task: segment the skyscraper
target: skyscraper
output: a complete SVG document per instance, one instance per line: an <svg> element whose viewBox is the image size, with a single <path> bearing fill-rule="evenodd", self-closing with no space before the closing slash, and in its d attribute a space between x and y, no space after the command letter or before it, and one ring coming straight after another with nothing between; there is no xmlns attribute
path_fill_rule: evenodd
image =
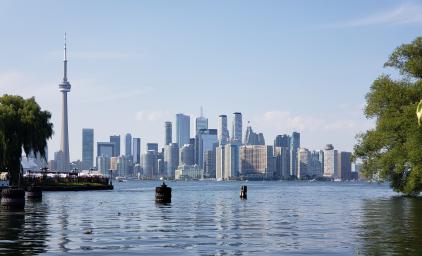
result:
<svg viewBox="0 0 422 256"><path fill-rule="evenodd" d="M336 178L336 174L338 173L337 168L338 167L337 160L338 160L337 155L337 150L334 150L334 148L332 144L327 144L324 150L324 171L323 176L329 178Z"/></svg>
<svg viewBox="0 0 422 256"><path fill-rule="evenodd" d="M290 163L291 173L289 173L293 176L297 176L298 166L298 151L300 147L300 133L296 132L293 132L291 138L290 143L291 141L290 150Z"/></svg>
<svg viewBox="0 0 422 256"><path fill-rule="evenodd" d="M351 170L351 152L338 152L337 157L337 173L336 177L341 179L342 180L350 180L352 175Z"/></svg>
<svg viewBox="0 0 422 256"><path fill-rule="evenodd" d="M247 145L265 145L265 141L264 137L262 133L255 133L252 129L250 125L248 125L246 131L244 144Z"/></svg>
<svg viewBox="0 0 422 256"><path fill-rule="evenodd" d="M56 166L55 166L57 171L69 171L67 170L66 170L64 164L65 164L64 155L63 151L60 150L54 153L54 160L56 164Z"/></svg>
<svg viewBox="0 0 422 256"><path fill-rule="evenodd" d="M323 154L323 151L312 151L311 154L311 159L310 166L308 169L309 176L315 178L324 176L323 175L323 162L320 161L324 158L322 157L321 159L321 154Z"/></svg>
<svg viewBox="0 0 422 256"><path fill-rule="evenodd" d="M206 151L213 150L217 143L218 143L217 134L217 130L215 129L203 129L199 131L198 138L198 160L197 164L202 168L204 168L204 154Z"/></svg>
<svg viewBox="0 0 422 256"><path fill-rule="evenodd" d="M82 169L84 170L88 170L94 167L94 130L92 129L84 128L82 131Z"/></svg>
<svg viewBox="0 0 422 256"><path fill-rule="evenodd" d="M286 134L282 134L284 135L277 135L274 141L274 147L281 147L288 148L290 151L290 136Z"/></svg>
<svg viewBox="0 0 422 256"><path fill-rule="evenodd" d="M225 146L224 155L225 153L224 162L224 179L231 179L239 176L240 166L239 146L235 144L226 144Z"/></svg>
<svg viewBox="0 0 422 256"><path fill-rule="evenodd" d="M151 150L155 152L157 155L158 153L158 143L147 143L147 149L148 151Z"/></svg>
<svg viewBox="0 0 422 256"><path fill-rule="evenodd" d="M291 148L296 150L297 151L300 147L300 133L296 132L293 132L291 138Z"/></svg>
<svg viewBox="0 0 422 256"><path fill-rule="evenodd" d="M113 135L111 136L110 137L110 141L112 144L113 142L115 146L114 148L114 152L113 156L120 156L120 135Z"/></svg>
<svg viewBox="0 0 422 256"><path fill-rule="evenodd" d="M147 150L147 152L146 153L142 155L143 171L143 175L148 178L152 178L157 176L158 172L158 168L157 153L152 150Z"/></svg>
<svg viewBox="0 0 422 256"><path fill-rule="evenodd" d="M65 33L64 48L64 74L63 81L59 85L59 91L63 93L62 96L62 121L61 140L61 144L60 151L63 151L62 163L60 163L61 167L63 168L62 171L69 171L70 166L69 147L68 123L67 97L67 93L71 91L71 85L68 81L67 76L67 56L66 37Z"/></svg>
<svg viewBox="0 0 422 256"><path fill-rule="evenodd" d="M242 143L242 114L239 112L235 112L234 114L233 112L232 131L232 136L231 140L232 144L239 145L239 147Z"/></svg>
<svg viewBox="0 0 422 256"><path fill-rule="evenodd" d="M116 157L111 157L110 162L110 169L111 169L115 172L116 176L118 176L125 177L130 175L128 172L129 163L124 155Z"/></svg>
<svg viewBox="0 0 422 256"><path fill-rule="evenodd" d="M172 142L172 123L168 121L166 122L165 123L165 145L171 144Z"/></svg>
<svg viewBox="0 0 422 256"><path fill-rule="evenodd" d="M250 179L254 179L273 178L274 165L273 150L273 146L257 145L244 145L240 147L240 176Z"/></svg>
<svg viewBox="0 0 422 256"><path fill-rule="evenodd" d="M128 132L125 136L125 154L126 158L130 158L132 155L132 135L129 133Z"/></svg>
<svg viewBox="0 0 422 256"><path fill-rule="evenodd" d="M97 151L96 164L97 170L99 170L104 174L109 170L104 168L109 168L110 162L110 158L113 157L115 149L115 144L111 142L97 142Z"/></svg>
<svg viewBox="0 0 422 256"><path fill-rule="evenodd" d="M179 147L176 143L172 143L170 144L165 146L164 151L164 165L166 176L170 178L174 178L175 171L179 165Z"/></svg>
<svg viewBox="0 0 422 256"><path fill-rule="evenodd" d="M216 149L216 180L228 180L239 176L240 169L240 165L239 146L235 144L228 144L224 145L219 145Z"/></svg>
<svg viewBox="0 0 422 256"><path fill-rule="evenodd" d="M203 161L204 169L203 167L204 172L204 176L208 178L216 178L216 145L218 144L214 144L214 146L212 150L208 150L203 153Z"/></svg>
<svg viewBox="0 0 422 256"><path fill-rule="evenodd" d="M308 149L304 148L300 148L298 152L298 165L297 178L299 179L303 179L308 177L311 176L309 172L310 171L311 157L311 153Z"/></svg>
<svg viewBox="0 0 422 256"><path fill-rule="evenodd" d="M218 139L219 145L221 145L223 146L229 142L229 133L227 127L227 116L225 115L220 115L218 119Z"/></svg>
<svg viewBox="0 0 422 256"><path fill-rule="evenodd" d="M109 175L110 165L110 157L104 156L97 156L96 158L96 162L97 170L101 172L104 175Z"/></svg>
<svg viewBox="0 0 422 256"><path fill-rule="evenodd" d="M274 178L279 179L288 179L290 176L290 152L289 147L284 147L276 146L275 148L274 146L275 164L275 169Z"/></svg>
<svg viewBox="0 0 422 256"><path fill-rule="evenodd" d="M139 164L140 164L141 148L141 139L139 138L133 138L133 144L132 142L133 150L133 161L134 165Z"/></svg>
<svg viewBox="0 0 422 256"><path fill-rule="evenodd" d="M114 154L115 156L115 143L111 142L97 142L97 156L102 156L113 157Z"/></svg>
<svg viewBox="0 0 422 256"><path fill-rule="evenodd" d="M216 149L216 157L215 155L216 163L216 179L219 180L224 180L225 174L225 146L223 145L219 145Z"/></svg>
<svg viewBox="0 0 422 256"><path fill-rule="evenodd" d="M183 165L181 164L188 165L194 165L194 146L191 144L185 144L180 150L180 154L179 165Z"/></svg>
<svg viewBox="0 0 422 256"><path fill-rule="evenodd" d="M195 128L196 132L195 135L197 135L201 129L208 129L208 119L203 116L203 110L201 106L201 110L200 117L197 117L195 121Z"/></svg>
<svg viewBox="0 0 422 256"><path fill-rule="evenodd" d="M189 144L190 138L190 116L186 115L179 113L181 114L176 114L176 143L181 147L186 144Z"/></svg>

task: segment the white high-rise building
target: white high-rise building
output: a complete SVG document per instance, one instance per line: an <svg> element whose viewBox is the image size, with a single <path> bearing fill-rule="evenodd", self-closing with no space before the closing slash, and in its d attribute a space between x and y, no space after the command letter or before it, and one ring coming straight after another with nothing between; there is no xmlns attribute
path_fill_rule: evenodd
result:
<svg viewBox="0 0 422 256"><path fill-rule="evenodd" d="M225 146L221 145L216 148L216 180L228 180L239 176L240 168L240 163L239 146L232 144L226 144Z"/></svg>
<svg viewBox="0 0 422 256"><path fill-rule="evenodd" d="M232 131L232 136L231 140L232 144L241 145L242 143L242 114L239 112L235 112L234 114L233 112Z"/></svg>
<svg viewBox="0 0 422 256"><path fill-rule="evenodd" d="M62 96L62 118L61 141L61 145L60 150L63 156L61 160L63 162L58 164L61 166L62 171L69 171L70 166L69 147L68 121L68 113L67 94L71 89L71 85L67 78L67 56L66 37L65 33L64 52L64 76L62 81L59 85L59 91L63 93Z"/></svg>
<svg viewBox="0 0 422 256"><path fill-rule="evenodd" d="M189 144L190 140L190 116L186 115L179 113L181 114L176 114L176 143L181 147L186 144Z"/></svg>
<svg viewBox="0 0 422 256"><path fill-rule="evenodd" d="M225 176L225 146L224 146L221 145L216 148L216 158L215 156L216 162L216 179L219 180L223 180Z"/></svg>
<svg viewBox="0 0 422 256"><path fill-rule="evenodd" d="M334 148L332 144L327 144L324 150L324 171L323 176L325 177L332 178L336 178L336 174L338 173L337 168L337 150L334 150Z"/></svg>
<svg viewBox="0 0 422 256"><path fill-rule="evenodd" d="M244 145L240 147L239 156L240 154L240 176L253 179L273 178L274 167L273 146L257 145Z"/></svg>
<svg viewBox="0 0 422 256"><path fill-rule="evenodd" d="M218 119L218 139L219 145L226 145L229 141L229 133L227 127L227 116L225 115L220 115Z"/></svg>
<svg viewBox="0 0 422 256"><path fill-rule="evenodd" d="M240 168L240 163L239 146L234 144L226 144L224 147L224 174L223 176L225 180L231 179L239 176Z"/></svg>
<svg viewBox="0 0 422 256"><path fill-rule="evenodd" d="M302 179L310 175L311 153L308 149L304 148L300 148L297 154L298 154L298 165L297 177L298 179Z"/></svg>
<svg viewBox="0 0 422 256"><path fill-rule="evenodd" d="M179 147L177 143L172 143L170 144L165 146L164 149L164 161L165 175L170 178L174 178L175 172L179 165Z"/></svg>

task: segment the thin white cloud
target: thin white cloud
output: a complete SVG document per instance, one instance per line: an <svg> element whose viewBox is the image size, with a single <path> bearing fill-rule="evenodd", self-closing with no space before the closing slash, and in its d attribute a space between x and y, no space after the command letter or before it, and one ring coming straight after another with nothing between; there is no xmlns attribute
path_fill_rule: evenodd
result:
<svg viewBox="0 0 422 256"><path fill-rule="evenodd" d="M16 86L24 80L24 76L22 73L14 71L9 71L11 72L4 72L0 73L0 88L3 90L9 89L14 87L15 86Z"/></svg>
<svg viewBox="0 0 422 256"><path fill-rule="evenodd" d="M47 98L51 96L52 92L51 87L47 86L51 83L49 82L39 80L31 75L18 71L7 71L3 72L0 72L0 95L6 94L19 95L26 97L30 97L34 96L38 98L41 97Z"/></svg>
<svg viewBox="0 0 422 256"><path fill-rule="evenodd" d="M294 115L286 111L267 111L260 117L254 119L260 127L283 132L290 132L294 131L307 132L329 132L341 130L349 132L353 132L368 129L371 127L371 122L352 119L349 116L332 120L319 117L298 115Z"/></svg>
<svg viewBox="0 0 422 256"><path fill-rule="evenodd" d="M405 3L394 8L375 13L371 15L344 22L339 23L330 27L360 27L364 26L387 25L394 25L417 24L422 24L422 5L417 4L413 3Z"/></svg>
<svg viewBox="0 0 422 256"><path fill-rule="evenodd" d="M139 121L148 121L152 122L159 121L164 121L164 120L169 118L170 116L170 112L166 110L143 110L136 113L136 120Z"/></svg>
<svg viewBox="0 0 422 256"><path fill-rule="evenodd" d="M326 116L320 116L312 115L312 112L302 115L298 115L285 111L272 110L263 113L254 117L251 124L253 129L258 132L263 132L267 144L271 145L274 138L280 134L290 134L294 131L301 133L301 146L311 149L321 149L325 144L330 143L334 144L337 149L350 151L356 142L355 138L358 133L363 132L374 127L374 121L364 119L363 114L356 116L346 110L339 114L331 113Z"/></svg>

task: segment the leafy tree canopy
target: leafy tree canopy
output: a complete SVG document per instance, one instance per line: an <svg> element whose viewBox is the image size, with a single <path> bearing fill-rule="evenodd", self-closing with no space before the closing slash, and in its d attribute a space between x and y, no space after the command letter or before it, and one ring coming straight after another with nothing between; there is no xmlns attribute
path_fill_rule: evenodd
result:
<svg viewBox="0 0 422 256"><path fill-rule="evenodd" d="M366 97L365 116L370 119L375 119L376 123L375 128L357 136L358 142L354 149L354 158L362 159L362 170L364 175L370 178L376 175L382 180L390 180L393 190L409 195L417 195L422 189L422 127L419 127L416 112L418 104L422 98L422 37L418 37L411 44L404 44L395 49L384 66L397 69L403 76L401 80L395 80L387 75L382 75L374 81Z"/></svg>
<svg viewBox="0 0 422 256"><path fill-rule="evenodd" d="M37 103L34 98L25 99L19 96L8 95L6 94L0 97L0 170L7 170L10 175L10 182L15 187L18 183L20 171L20 163L23 149L27 156L31 152L38 154L45 158L45 150L47 143L47 139L51 138L53 131L53 125L50 121L51 115L48 111L42 111L40 107Z"/></svg>

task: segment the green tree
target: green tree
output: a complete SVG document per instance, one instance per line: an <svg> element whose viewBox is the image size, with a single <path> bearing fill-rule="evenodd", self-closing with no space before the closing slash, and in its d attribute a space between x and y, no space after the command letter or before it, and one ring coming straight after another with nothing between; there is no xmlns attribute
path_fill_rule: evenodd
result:
<svg viewBox="0 0 422 256"><path fill-rule="evenodd" d="M22 149L27 155L31 152L38 154L45 158L45 150L47 143L47 139L51 138L53 131L53 125L50 121L51 115L48 111L42 111L40 107L37 103L34 98L25 99L19 96L8 95L6 94L0 97L0 170L7 170L9 173L11 186L18 186L21 167L21 163Z"/></svg>
<svg viewBox="0 0 422 256"><path fill-rule="evenodd" d="M419 127L416 112L417 106L422 97L422 37L418 37L411 44L404 44L395 49L384 66L397 69L402 76L398 81L387 75L382 75L374 81L366 98L366 105L364 111L366 118L376 120L376 127L357 136L358 142L354 149L354 158L362 160L362 170L365 176L370 178L376 175L382 180L388 180L395 191L410 195L417 195L422 189L422 127Z"/></svg>

